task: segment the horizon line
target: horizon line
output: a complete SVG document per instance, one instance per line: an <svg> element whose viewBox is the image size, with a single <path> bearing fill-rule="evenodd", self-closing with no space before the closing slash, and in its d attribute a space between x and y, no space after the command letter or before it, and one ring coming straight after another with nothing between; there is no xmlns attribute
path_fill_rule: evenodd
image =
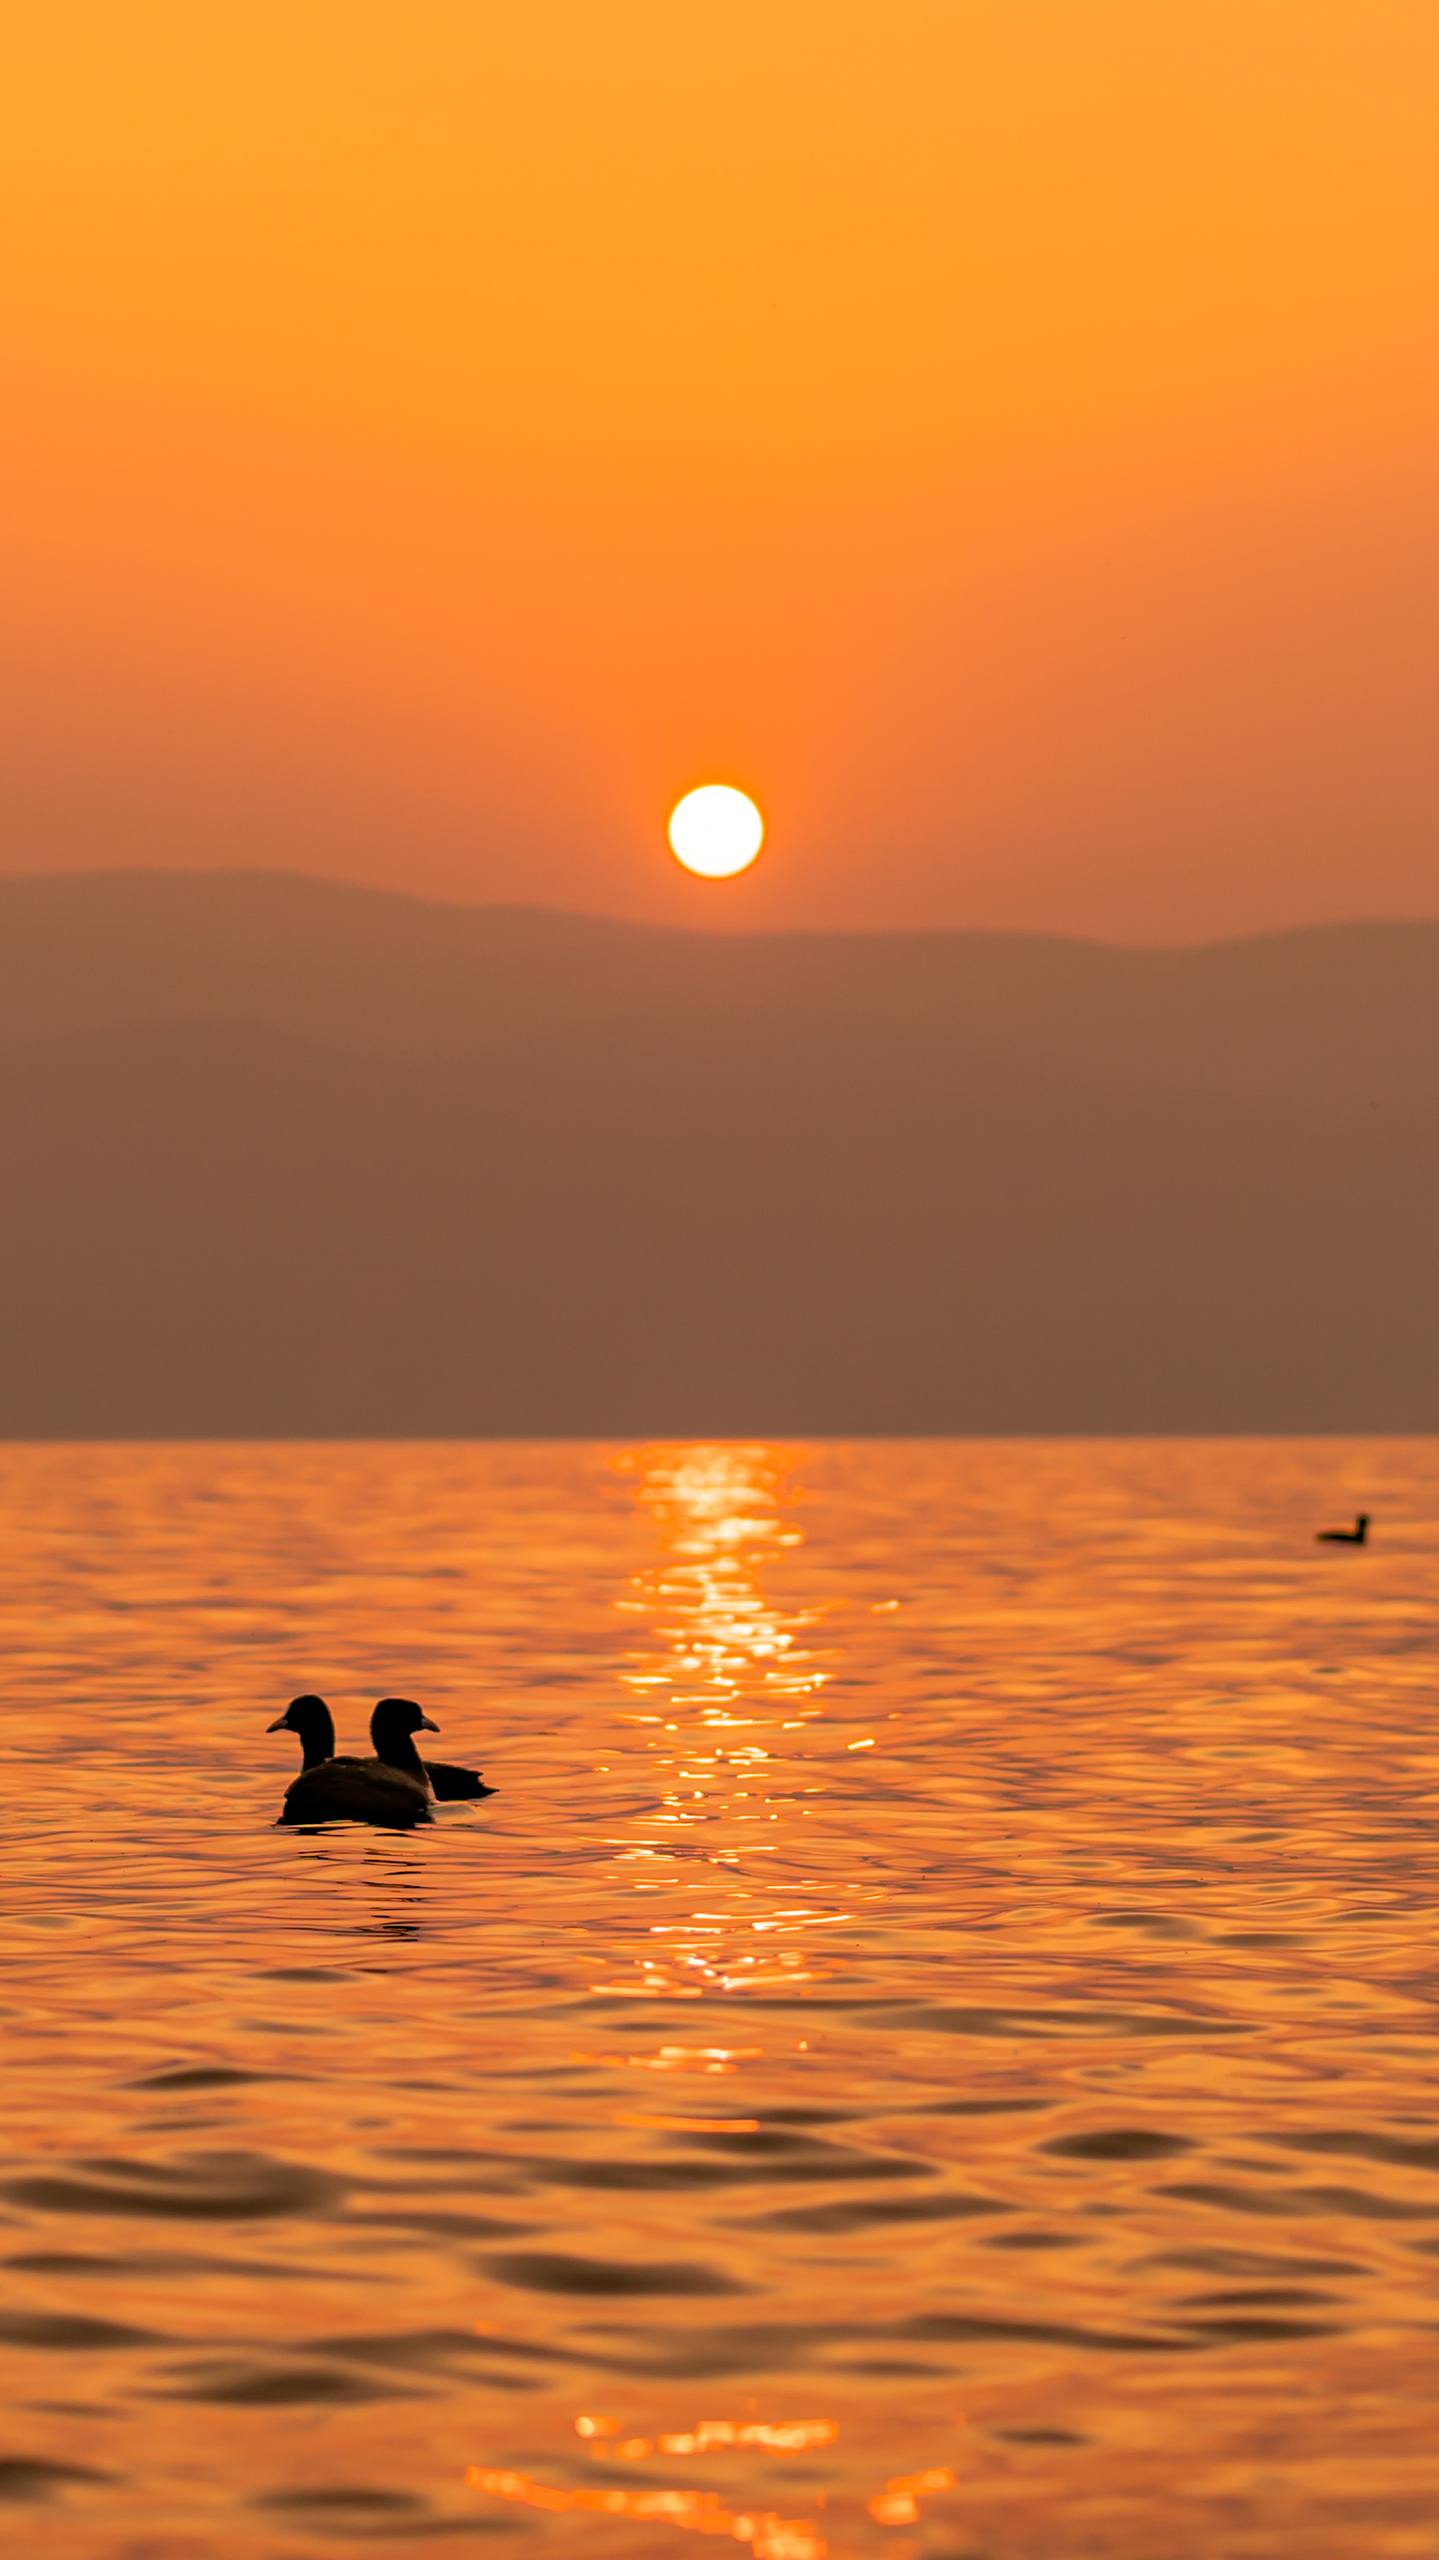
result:
<svg viewBox="0 0 1439 2560"><path fill-rule="evenodd" d="M654 920L539 900L460 898L271 863L190 866L164 863L67 866L59 870L11 869L0 863L0 895L8 886L55 890L110 882L285 883L339 898L352 897L465 916L523 917L592 926L637 936L729 941L922 942L948 940L1027 942L1158 957L1215 951L1247 945L1359 933L1393 934L1439 928L1439 914L1369 913L1264 926L1165 941L1126 940L1107 935L1021 925L707 925Z"/></svg>

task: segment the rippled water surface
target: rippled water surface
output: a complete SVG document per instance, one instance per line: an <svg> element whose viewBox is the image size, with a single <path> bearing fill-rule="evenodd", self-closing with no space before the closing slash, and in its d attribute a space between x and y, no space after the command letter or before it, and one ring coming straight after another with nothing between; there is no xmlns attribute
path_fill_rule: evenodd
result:
<svg viewBox="0 0 1439 2560"><path fill-rule="evenodd" d="M0 1451L7 1690L0 2083L0 2542L70 2560L299 2560L310 2552L682 2554L704 2538L771 2560L1173 2560L1439 2551L1439 2091L1435 1901L1439 1874L1439 1443L43 1449ZM297 1689L328 1694L351 1749L381 1691L415 1695L501 1792L417 1835L273 1828L295 1745L263 1728ZM1366 1504L1379 1516L1369 1550L1316 1547L1316 1522Z"/></svg>

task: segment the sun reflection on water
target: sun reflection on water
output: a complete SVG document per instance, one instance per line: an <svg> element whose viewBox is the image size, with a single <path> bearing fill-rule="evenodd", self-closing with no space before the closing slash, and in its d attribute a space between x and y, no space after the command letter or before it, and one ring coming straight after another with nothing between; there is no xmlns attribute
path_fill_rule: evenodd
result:
<svg viewBox="0 0 1439 2560"><path fill-rule="evenodd" d="M466 2486L482 2494L541 2513L586 2515L666 2526L678 2531L725 2539L748 2548L758 2560L829 2560L833 2547L829 2521L818 2515L782 2515L756 2501L733 2503L734 2492L672 2486L634 2487L595 2481L570 2484L542 2480L515 2468L472 2464L465 2470ZM701 2419L692 2427L645 2436L627 2435L613 2417L581 2413L574 2421L575 2432L594 2462L639 2465L653 2459L673 2461L739 2452L783 2458L814 2453L835 2444L840 2430L831 2419L785 2421ZM869 2520L887 2528L918 2523L924 2518L924 2501L958 2487L956 2471L946 2464L891 2478L863 2504ZM899 2546L891 2546L893 2560L901 2560Z"/></svg>
<svg viewBox="0 0 1439 2560"><path fill-rule="evenodd" d="M507 2502L545 2513L578 2512L664 2525L675 2530L726 2539L749 2548L757 2560L828 2560L829 2542L821 2530L808 2520L730 2506L718 2493L706 2490L593 2486L560 2486L536 2480L523 2472L474 2465L466 2471L466 2486Z"/></svg>
<svg viewBox="0 0 1439 2560"><path fill-rule="evenodd" d="M668 1999L801 1985L814 1977L813 1934L848 1914L784 1890L782 1873L789 1836L822 1786L804 1746L827 1677L810 1636L818 1613L781 1607L765 1590L765 1572L803 1540L792 1514L796 1453L775 1443L666 1446L626 1456L618 1463L638 1475L637 1498L663 1541L660 1562L633 1577L615 1606L647 1623L647 1641L632 1652L621 1675L634 1703L624 1714L656 1776L657 1798L615 1848L638 1896L682 1898L647 1923L646 1941L595 1990ZM697 1859L710 1880L695 1899ZM652 2058L649 2068L681 2067L673 2048L669 2062Z"/></svg>
<svg viewBox="0 0 1439 2560"><path fill-rule="evenodd" d="M590 1987L599 1997L695 2001L761 1994L764 2014L811 1989L824 1971L823 1932L850 1918L860 1891L848 1875L833 1901L815 1894L815 1843L801 1829L847 1751L874 1748L874 1738L822 1735L822 1694L831 1675L821 1656L817 1608L786 1607L774 1591L787 1554L804 1543L794 1515L798 1453L775 1443L661 1446L618 1459L661 1543L658 1560L630 1579L614 1606L642 1628L620 1674L630 1702L619 1711L655 1781L654 1798L630 1815L611 1846L637 1925ZM811 2492L812 2512L786 2513L739 2488L614 2477L687 2462L778 2461L828 2452L841 2433L835 2419L755 2414L637 2430L612 2417L581 2413L573 2422L592 2476L544 2479L518 2467L471 2465L467 2485L493 2499L534 2511L727 2540L766 2560L828 2560L874 2527L916 2523L926 2496L954 2485L954 2473L937 2469L890 2479L832 2509L826 2491ZM671 2076L672 2110L622 2108L613 2120L633 2129L711 2139L761 2134L761 2114L685 2108L686 2081L736 2077L770 2059L766 2040L680 2039L670 2030L650 2047L636 2034L619 2053L576 2056L590 2064ZM781 2029L787 2056L810 2049L790 2025Z"/></svg>

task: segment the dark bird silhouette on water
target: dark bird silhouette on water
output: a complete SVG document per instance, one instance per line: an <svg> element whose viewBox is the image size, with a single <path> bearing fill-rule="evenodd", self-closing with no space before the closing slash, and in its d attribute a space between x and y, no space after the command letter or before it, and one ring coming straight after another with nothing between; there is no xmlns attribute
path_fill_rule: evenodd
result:
<svg viewBox="0 0 1439 2560"><path fill-rule="evenodd" d="M370 1720L374 1758L336 1755L334 1726L328 1705L314 1694L296 1698L269 1729L294 1731L302 1743L302 1772L287 1790L280 1822L288 1825L343 1820L366 1822L383 1827L408 1828L429 1819L437 1794L451 1800L493 1794L475 1772L440 1764L433 1776L420 1758L412 1738L417 1730L438 1730L412 1701L382 1700Z"/></svg>
<svg viewBox="0 0 1439 2560"><path fill-rule="evenodd" d="M1361 1513L1356 1516L1355 1525L1349 1529L1326 1529L1315 1534L1318 1542L1362 1545L1366 1543L1371 1514Z"/></svg>
<svg viewBox="0 0 1439 2560"><path fill-rule="evenodd" d="M285 1825L354 1821L381 1827L407 1829L432 1818L433 1796L412 1744L413 1727L407 1721L401 1733L389 1719L384 1730L387 1752L367 1760L334 1753L334 1728L327 1705L317 1697L307 1696L295 1700L269 1730L294 1730L300 1736L304 1758L301 1774L287 1788L280 1820ZM387 1753L407 1748L414 1760L414 1770L398 1765Z"/></svg>
<svg viewBox="0 0 1439 2560"><path fill-rule="evenodd" d="M479 1772L457 1765L420 1759L411 1736L418 1728L433 1732L439 1730L411 1701L389 1698L379 1701L371 1718L371 1735L377 1757L387 1764L404 1769L411 1774L420 1767L437 1801L478 1800L497 1791L484 1782Z"/></svg>

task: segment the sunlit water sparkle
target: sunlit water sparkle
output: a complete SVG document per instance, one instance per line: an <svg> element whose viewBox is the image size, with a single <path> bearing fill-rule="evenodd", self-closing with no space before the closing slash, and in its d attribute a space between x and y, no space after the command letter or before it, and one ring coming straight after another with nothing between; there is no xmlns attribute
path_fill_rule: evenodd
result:
<svg viewBox="0 0 1439 2560"><path fill-rule="evenodd" d="M50 1448L0 1450L7 1560L6 1969L0 2008L0 2536L69 2560L300 2560L307 2552L520 2550L658 2560L708 2541L770 2560L1199 2560L1439 2552L1439 2144L1434 1901L1439 1871L1439 1443L1278 1443ZM415 1835L273 1829L294 1746L263 1729L290 1694L328 1694L350 1749L379 1693L415 1694L501 1792ZM1378 1514L1370 1550L1317 1548L1314 1526L1363 1505Z"/></svg>

